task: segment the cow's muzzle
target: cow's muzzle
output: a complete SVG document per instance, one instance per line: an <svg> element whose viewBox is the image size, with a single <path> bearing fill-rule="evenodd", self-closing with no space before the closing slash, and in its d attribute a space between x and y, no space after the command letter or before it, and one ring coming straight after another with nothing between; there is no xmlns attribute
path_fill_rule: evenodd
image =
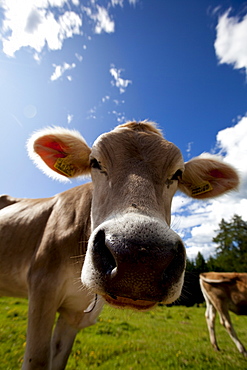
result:
<svg viewBox="0 0 247 370"><path fill-rule="evenodd" d="M90 238L88 249L82 272L82 282L97 293L101 294L105 298L108 303L121 307L128 307L142 309L146 309L150 308L158 302L170 303L179 297L181 291L183 279L183 274L185 266L185 250L182 242L178 235L169 229L167 225L158 220L143 216L131 214L121 218L107 221L99 226Z"/></svg>

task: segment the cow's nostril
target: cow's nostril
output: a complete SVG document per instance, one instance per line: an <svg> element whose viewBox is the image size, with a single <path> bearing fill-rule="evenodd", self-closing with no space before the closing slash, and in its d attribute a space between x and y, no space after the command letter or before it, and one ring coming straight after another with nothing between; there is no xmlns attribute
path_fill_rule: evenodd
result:
<svg viewBox="0 0 247 370"><path fill-rule="evenodd" d="M99 230L94 239L94 248L93 261L96 268L102 273L110 276L113 277L116 275L117 271L117 267L115 259L113 255L107 245L104 230Z"/></svg>
<svg viewBox="0 0 247 370"><path fill-rule="evenodd" d="M172 285L171 284L173 280L178 281L183 272L185 268L186 255L185 252L184 246L181 240L179 240L175 243L174 248L174 254L169 262L165 268L162 277L162 283L163 287Z"/></svg>

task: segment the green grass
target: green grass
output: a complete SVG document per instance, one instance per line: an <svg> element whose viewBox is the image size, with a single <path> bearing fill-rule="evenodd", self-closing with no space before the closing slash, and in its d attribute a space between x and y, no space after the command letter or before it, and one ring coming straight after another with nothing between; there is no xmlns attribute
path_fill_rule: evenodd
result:
<svg viewBox="0 0 247 370"><path fill-rule="evenodd" d="M106 306L96 325L85 329L77 335L66 370L108 369L124 369L128 370L141 369L206 369L223 370L247 369L247 360L239 353L223 327L217 322L216 326L218 342L222 352L217 353L211 347L204 317L205 307L186 308L181 306L175 307L158 307L153 311L142 313L125 310L119 310ZM13 298L0 298L0 369L9 370L15 370L21 367L25 344L25 336L27 312L27 301ZM242 342L247 346L247 317L232 316L233 324Z"/></svg>

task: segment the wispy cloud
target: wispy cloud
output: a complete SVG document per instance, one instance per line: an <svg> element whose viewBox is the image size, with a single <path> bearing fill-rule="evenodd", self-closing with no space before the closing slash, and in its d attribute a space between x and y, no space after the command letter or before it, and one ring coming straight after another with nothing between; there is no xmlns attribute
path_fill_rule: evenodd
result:
<svg viewBox="0 0 247 370"><path fill-rule="evenodd" d="M193 142L189 142L187 145L187 150L186 148L187 156L189 159L191 156L191 151Z"/></svg>
<svg viewBox="0 0 247 370"><path fill-rule="evenodd" d="M136 5L137 4L139 0L129 0L130 5Z"/></svg>
<svg viewBox="0 0 247 370"><path fill-rule="evenodd" d="M106 96L102 97L102 99L101 99L103 103L104 103L109 100L110 100L110 96L108 95L104 95Z"/></svg>
<svg viewBox="0 0 247 370"><path fill-rule="evenodd" d="M74 116L72 115L74 114L68 114L67 117L67 121L69 125L72 121Z"/></svg>
<svg viewBox="0 0 247 370"><path fill-rule="evenodd" d="M70 70L76 67L76 65L75 63L69 64L65 62L64 61L63 65L59 65L53 64L53 66L55 69L53 73L50 78L51 81L53 81L57 80L62 77L64 73L68 70ZM71 76L67 76L67 78L70 82L72 79L72 77Z"/></svg>
<svg viewBox="0 0 247 370"><path fill-rule="evenodd" d="M96 5L95 9L93 8L85 7L83 8L89 18L93 20L95 24L94 29L95 34L100 34L104 32L109 33L113 33L115 29L115 24L113 18L112 20L108 10L108 9L102 6Z"/></svg>
<svg viewBox="0 0 247 370"><path fill-rule="evenodd" d="M99 111L105 106L110 107L111 103L114 103L115 109L108 108L107 114L114 116L118 124L122 123L126 120L126 116L121 106L125 104L125 100L121 99L118 99L114 96L109 95L111 94L107 94L102 97L98 104L92 107L88 112L87 119L96 119ZM111 81L111 86L116 86L119 90L120 94L125 93L127 86L133 82L126 79L121 78L122 69L118 69L112 64L109 71L113 78L115 79Z"/></svg>
<svg viewBox="0 0 247 370"><path fill-rule="evenodd" d="M92 107L88 112L87 119L95 119L99 117L99 115L103 115L102 114L103 109L109 115L110 115L114 116L116 121L118 124L122 123L126 121L126 116L124 111L123 110L123 106L126 102L123 100L114 99L114 98L107 94L106 95L102 97L98 104ZM115 108L116 109L112 109L112 103L114 104Z"/></svg>
<svg viewBox="0 0 247 370"><path fill-rule="evenodd" d="M126 121L126 117L124 112L119 112L115 110L111 111L113 112L109 112L109 114L113 114L116 118L117 123L120 124L125 122Z"/></svg>
<svg viewBox="0 0 247 370"><path fill-rule="evenodd" d="M83 58L83 56L78 53L75 54L75 55L79 62L82 62Z"/></svg>
<svg viewBox="0 0 247 370"><path fill-rule="evenodd" d="M112 80L112 85L117 87L118 88L120 93L124 93L125 92L128 85L132 83L132 81L127 79L123 79L121 76L121 73L124 71L121 69L117 69L113 64L110 69L110 74L113 76L114 80Z"/></svg>
<svg viewBox="0 0 247 370"><path fill-rule="evenodd" d="M73 11L69 11L64 9L65 4L73 3L73 5L79 5L78 0L28 0L24 1L8 0L1 0L1 7L4 13L1 34L1 38L3 46L3 52L10 57L14 57L17 51L24 47L28 47L34 50L35 60L39 59L38 55L47 44L48 49L53 50L58 50L62 48L64 40L72 37L81 33L82 20L80 15ZM59 16L55 16L54 7L59 11Z"/></svg>
<svg viewBox="0 0 247 370"><path fill-rule="evenodd" d="M118 5L119 6L123 7L124 0L111 0L111 5L114 7Z"/></svg>
<svg viewBox="0 0 247 370"><path fill-rule="evenodd" d="M241 179L241 184L238 191L229 193L219 198L208 201L195 201L180 194L174 197L172 209L173 217L173 226L186 241L187 253L190 258L195 258L199 250L207 259L210 254L214 254L216 245L212 243L212 239L215 235L218 225L222 218L228 221L235 213L247 220L247 174L246 159L247 137L247 117L242 117L236 125L218 132L216 139L217 143L216 147L214 151L223 158L224 161L234 166L239 172Z"/></svg>
<svg viewBox="0 0 247 370"><path fill-rule="evenodd" d="M232 65L234 69L240 69L244 68L247 74L247 15L241 19L240 17L234 16L230 16L231 9L228 9L223 15L219 17L218 23L216 28L217 34L214 46L220 64L224 63Z"/></svg>
<svg viewBox="0 0 247 370"><path fill-rule="evenodd" d="M113 7L117 5L123 7L124 3L124 2L128 2L124 0L111 0L110 3ZM128 0L129 4L131 5L135 5L137 4L139 0Z"/></svg>

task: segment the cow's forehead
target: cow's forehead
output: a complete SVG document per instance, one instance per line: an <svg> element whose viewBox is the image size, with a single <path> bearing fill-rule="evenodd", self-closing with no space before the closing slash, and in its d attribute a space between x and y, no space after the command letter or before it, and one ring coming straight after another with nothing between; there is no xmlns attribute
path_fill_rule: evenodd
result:
<svg viewBox="0 0 247 370"><path fill-rule="evenodd" d="M134 135L137 132L144 134L142 133L154 134L159 137L163 138L161 131L157 128L155 123L143 121L144 122L128 122L122 125L120 125L116 127L111 131L106 133L101 134L95 141L93 145L94 146L99 145L97 144L106 138L107 139L108 139L114 135L116 138L116 134L119 133L120 135L124 135L125 134L126 136L131 133Z"/></svg>
<svg viewBox="0 0 247 370"><path fill-rule="evenodd" d="M160 132L156 128L149 130L150 129L144 130L136 130L128 126L122 125L123 126L118 126L113 130L109 132L101 134L94 142L92 148L100 147L103 146L103 147L107 144L113 147L117 145L116 144L124 146L126 143L131 142L136 144L138 142L140 146L145 143L152 143L159 144L163 147L167 148L168 150L174 148L175 150L180 152L176 145L169 141L164 138ZM160 148L158 146L157 150Z"/></svg>
<svg viewBox="0 0 247 370"><path fill-rule="evenodd" d="M151 130L149 127L145 130L135 129L127 125L117 127L113 130L107 133L100 135L95 141L92 147L92 155L103 154L103 156L110 156L114 153L125 151L130 154L133 147L134 147L141 151L145 152L147 158L150 154L150 159L161 161L165 159L171 163L178 162L183 164L183 158L180 149L174 144L168 141L162 136L161 132L151 126Z"/></svg>

